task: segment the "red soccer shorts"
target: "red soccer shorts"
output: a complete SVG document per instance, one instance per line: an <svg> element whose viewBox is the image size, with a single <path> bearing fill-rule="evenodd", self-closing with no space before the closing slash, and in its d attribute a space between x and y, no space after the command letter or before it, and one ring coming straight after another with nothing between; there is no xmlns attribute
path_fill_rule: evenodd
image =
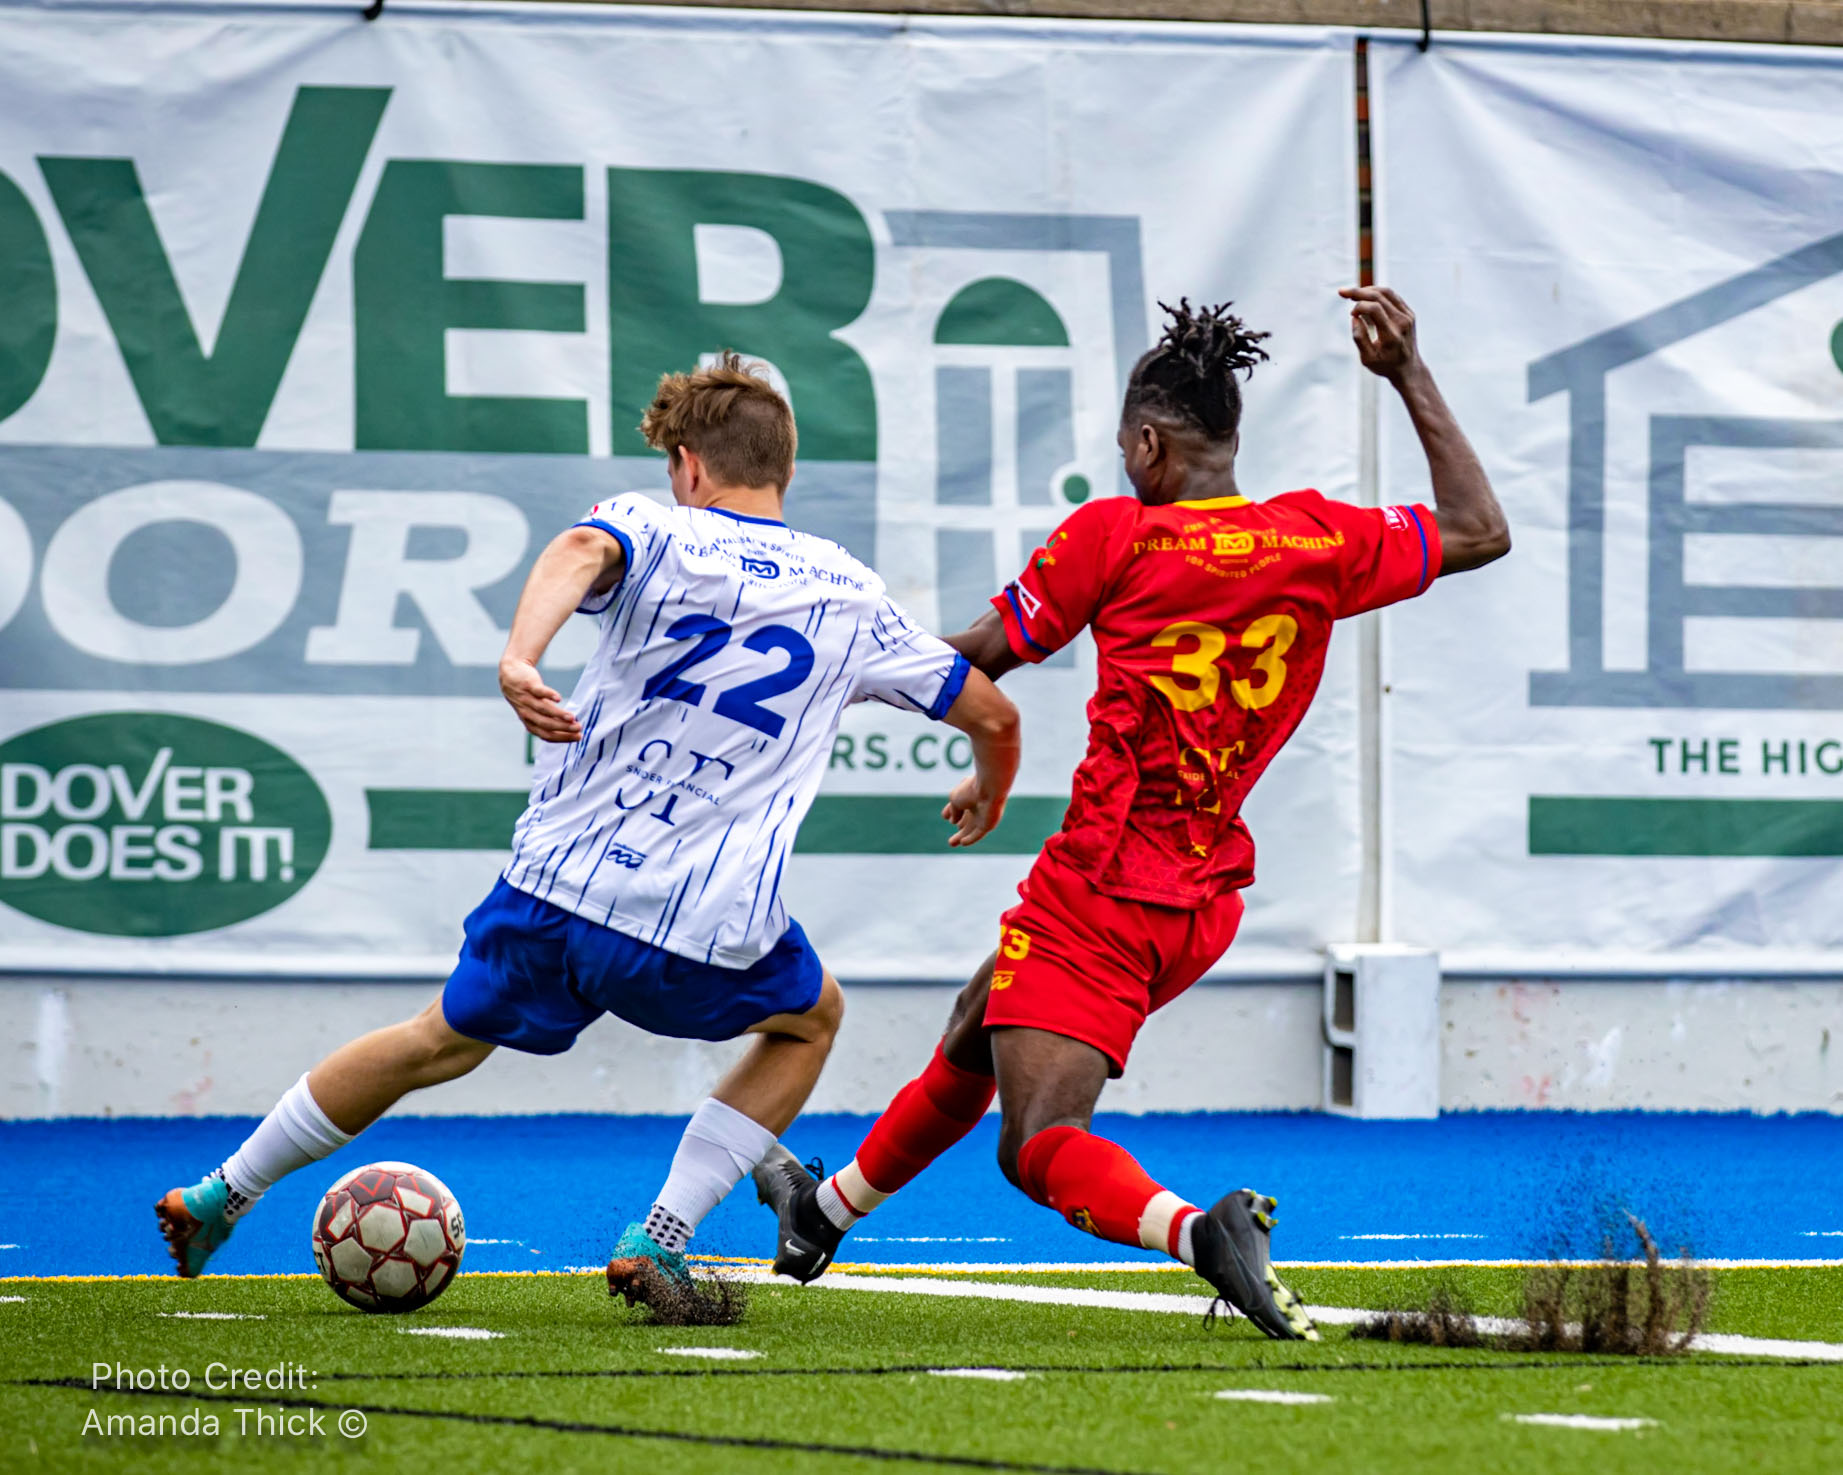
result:
<svg viewBox="0 0 1843 1475"><path fill-rule="evenodd" d="M1111 1077L1121 1076L1135 1037L1147 1016L1182 994L1229 948L1245 909L1239 892L1229 892L1196 912L1115 898L1096 890L1081 874L1053 857L1041 856L1019 889L1021 901L1001 917L1001 937L983 1022L989 1027L1030 1027L1086 1042L1109 1057Z"/></svg>

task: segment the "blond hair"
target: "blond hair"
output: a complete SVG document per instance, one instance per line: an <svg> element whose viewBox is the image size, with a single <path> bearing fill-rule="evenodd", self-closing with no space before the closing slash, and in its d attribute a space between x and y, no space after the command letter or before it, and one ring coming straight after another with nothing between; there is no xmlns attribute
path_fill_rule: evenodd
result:
<svg viewBox="0 0 1843 1475"><path fill-rule="evenodd" d="M688 373L662 375L653 401L645 412L639 428L650 446L671 456L686 448L699 454L715 481L731 486L785 488L791 479L797 445L796 427L790 406L763 374L732 351L725 350L716 364Z"/></svg>

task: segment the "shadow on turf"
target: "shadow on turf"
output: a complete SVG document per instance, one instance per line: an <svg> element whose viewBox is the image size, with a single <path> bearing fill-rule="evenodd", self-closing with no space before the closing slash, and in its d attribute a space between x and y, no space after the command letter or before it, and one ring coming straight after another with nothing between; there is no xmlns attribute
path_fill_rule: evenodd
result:
<svg viewBox="0 0 1843 1475"><path fill-rule="evenodd" d="M1582 1268L1558 1262L1531 1269L1523 1285L1523 1317L1520 1326L1507 1333L1484 1332L1464 1295L1444 1285L1436 1288L1425 1309L1386 1311L1351 1328L1351 1338L1434 1346L1532 1352L1596 1353L1650 1357L1685 1354L1705 1325L1713 1281L1708 1271L1696 1267L1685 1249L1676 1265L1666 1265L1644 1221L1626 1215L1642 1252L1642 1262L1617 1258L1609 1240L1602 1261Z"/></svg>

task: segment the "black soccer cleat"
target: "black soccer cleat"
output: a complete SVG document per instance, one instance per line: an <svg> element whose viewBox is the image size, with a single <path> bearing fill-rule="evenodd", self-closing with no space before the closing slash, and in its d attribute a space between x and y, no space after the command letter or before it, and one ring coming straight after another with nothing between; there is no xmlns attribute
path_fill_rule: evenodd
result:
<svg viewBox="0 0 1843 1475"><path fill-rule="evenodd" d="M1196 1222L1192 1240L1196 1271L1216 1289L1219 1295L1269 1337L1280 1340L1319 1340L1319 1334L1300 1300L1282 1283L1269 1262L1269 1237L1277 1202L1245 1188L1227 1195Z"/></svg>
<svg viewBox="0 0 1843 1475"><path fill-rule="evenodd" d="M776 1143L751 1172L760 1203L771 1206L778 1216L778 1237L772 1272L807 1283L819 1277L830 1264L845 1233L828 1219L817 1203L817 1182L786 1148Z"/></svg>

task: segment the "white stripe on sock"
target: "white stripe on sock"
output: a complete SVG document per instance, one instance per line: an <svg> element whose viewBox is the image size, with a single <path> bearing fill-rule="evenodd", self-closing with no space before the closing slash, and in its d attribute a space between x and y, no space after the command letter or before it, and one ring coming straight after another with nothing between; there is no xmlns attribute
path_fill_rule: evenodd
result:
<svg viewBox="0 0 1843 1475"><path fill-rule="evenodd" d="M1198 1224L1202 1222L1203 1216L1200 1210L1187 1215L1183 1220L1178 1230L1178 1241L1175 1252L1178 1259L1186 1266L1195 1267L1194 1235Z"/></svg>
<svg viewBox="0 0 1843 1475"><path fill-rule="evenodd" d="M836 1229L847 1230L854 1226L862 1216L854 1212L838 1192L835 1175L819 1182L816 1194L816 1202L821 1212Z"/></svg>

